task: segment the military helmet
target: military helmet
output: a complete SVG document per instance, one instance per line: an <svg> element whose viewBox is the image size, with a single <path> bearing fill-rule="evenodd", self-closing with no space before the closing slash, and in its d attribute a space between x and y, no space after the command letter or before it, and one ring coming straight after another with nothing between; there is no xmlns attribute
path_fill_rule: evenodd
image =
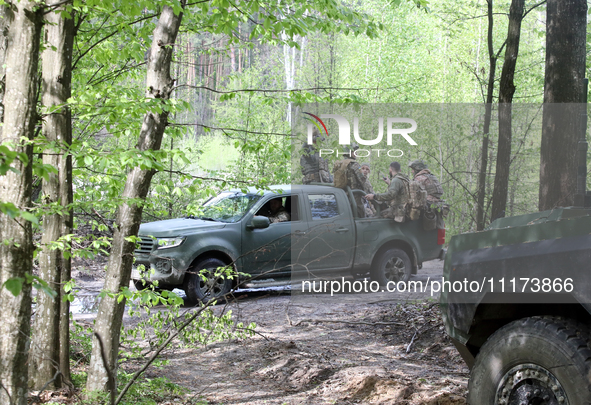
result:
<svg viewBox="0 0 591 405"><path fill-rule="evenodd" d="M409 167L417 171L421 171L422 170L427 169L427 166L422 160L418 159L419 160L415 160L409 163Z"/></svg>

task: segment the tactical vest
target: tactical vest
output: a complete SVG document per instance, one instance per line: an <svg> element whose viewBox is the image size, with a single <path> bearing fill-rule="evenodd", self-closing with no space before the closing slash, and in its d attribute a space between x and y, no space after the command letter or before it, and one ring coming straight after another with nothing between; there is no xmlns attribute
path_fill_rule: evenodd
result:
<svg viewBox="0 0 591 405"><path fill-rule="evenodd" d="M435 176L429 172L420 174L415 177L415 181L416 181L422 184L428 195L436 199L440 199L443 194L443 189L441 185L436 176Z"/></svg>
<svg viewBox="0 0 591 405"><path fill-rule="evenodd" d="M406 192L396 194L396 196L390 201L389 205L392 211L395 221L400 222L404 222L404 218L405 218L410 195L410 181L407 177L400 173L397 173L392 180L393 182L395 178L397 178L403 181L404 185L403 190Z"/></svg>
<svg viewBox="0 0 591 405"><path fill-rule="evenodd" d="M302 173L305 175L316 173L320 170L320 165L319 158L318 154L311 154L309 155L303 154L300 159L300 164L302 168Z"/></svg>
<svg viewBox="0 0 591 405"><path fill-rule="evenodd" d="M421 211L424 209L427 203L427 192L421 183L415 180L409 182L409 202L407 205L408 214L411 220L415 220L419 219Z"/></svg>
<svg viewBox="0 0 591 405"><path fill-rule="evenodd" d="M334 176L334 186L339 188L346 189L348 183L347 170L349 163L356 161L353 159L345 159L335 162L333 168Z"/></svg>

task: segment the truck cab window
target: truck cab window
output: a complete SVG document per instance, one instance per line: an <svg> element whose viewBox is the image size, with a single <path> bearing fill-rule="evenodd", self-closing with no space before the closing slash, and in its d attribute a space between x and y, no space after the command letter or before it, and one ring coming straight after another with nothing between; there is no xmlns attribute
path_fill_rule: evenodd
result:
<svg viewBox="0 0 591 405"><path fill-rule="evenodd" d="M338 216L339 212L337 203L336 198L334 194L309 194L308 197L310 205L313 220L318 220L330 218Z"/></svg>

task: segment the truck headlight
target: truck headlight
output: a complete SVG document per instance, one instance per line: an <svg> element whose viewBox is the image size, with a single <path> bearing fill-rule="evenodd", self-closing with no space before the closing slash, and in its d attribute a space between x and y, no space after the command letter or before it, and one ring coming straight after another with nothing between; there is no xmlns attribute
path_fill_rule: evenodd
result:
<svg viewBox="0 0 591 405"><path fill-rule="evenodd" d="M177 237L173 238L159 238L158 241L158 249L164 249L176 247L180 245L184 242L185 238L186 237Z"/></svg>

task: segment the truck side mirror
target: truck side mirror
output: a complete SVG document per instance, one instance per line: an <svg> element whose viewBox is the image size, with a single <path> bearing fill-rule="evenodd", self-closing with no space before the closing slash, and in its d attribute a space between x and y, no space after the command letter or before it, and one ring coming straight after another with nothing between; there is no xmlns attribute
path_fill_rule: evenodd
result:
<svg viewBox="0 0 591 405"><path fill-rule="evenodd" d="M258 216L258 215L253 217L251 222L247 227L250 229L262 229L267 228L270 226L270 222L268 217L264 216Z"/></svg>

